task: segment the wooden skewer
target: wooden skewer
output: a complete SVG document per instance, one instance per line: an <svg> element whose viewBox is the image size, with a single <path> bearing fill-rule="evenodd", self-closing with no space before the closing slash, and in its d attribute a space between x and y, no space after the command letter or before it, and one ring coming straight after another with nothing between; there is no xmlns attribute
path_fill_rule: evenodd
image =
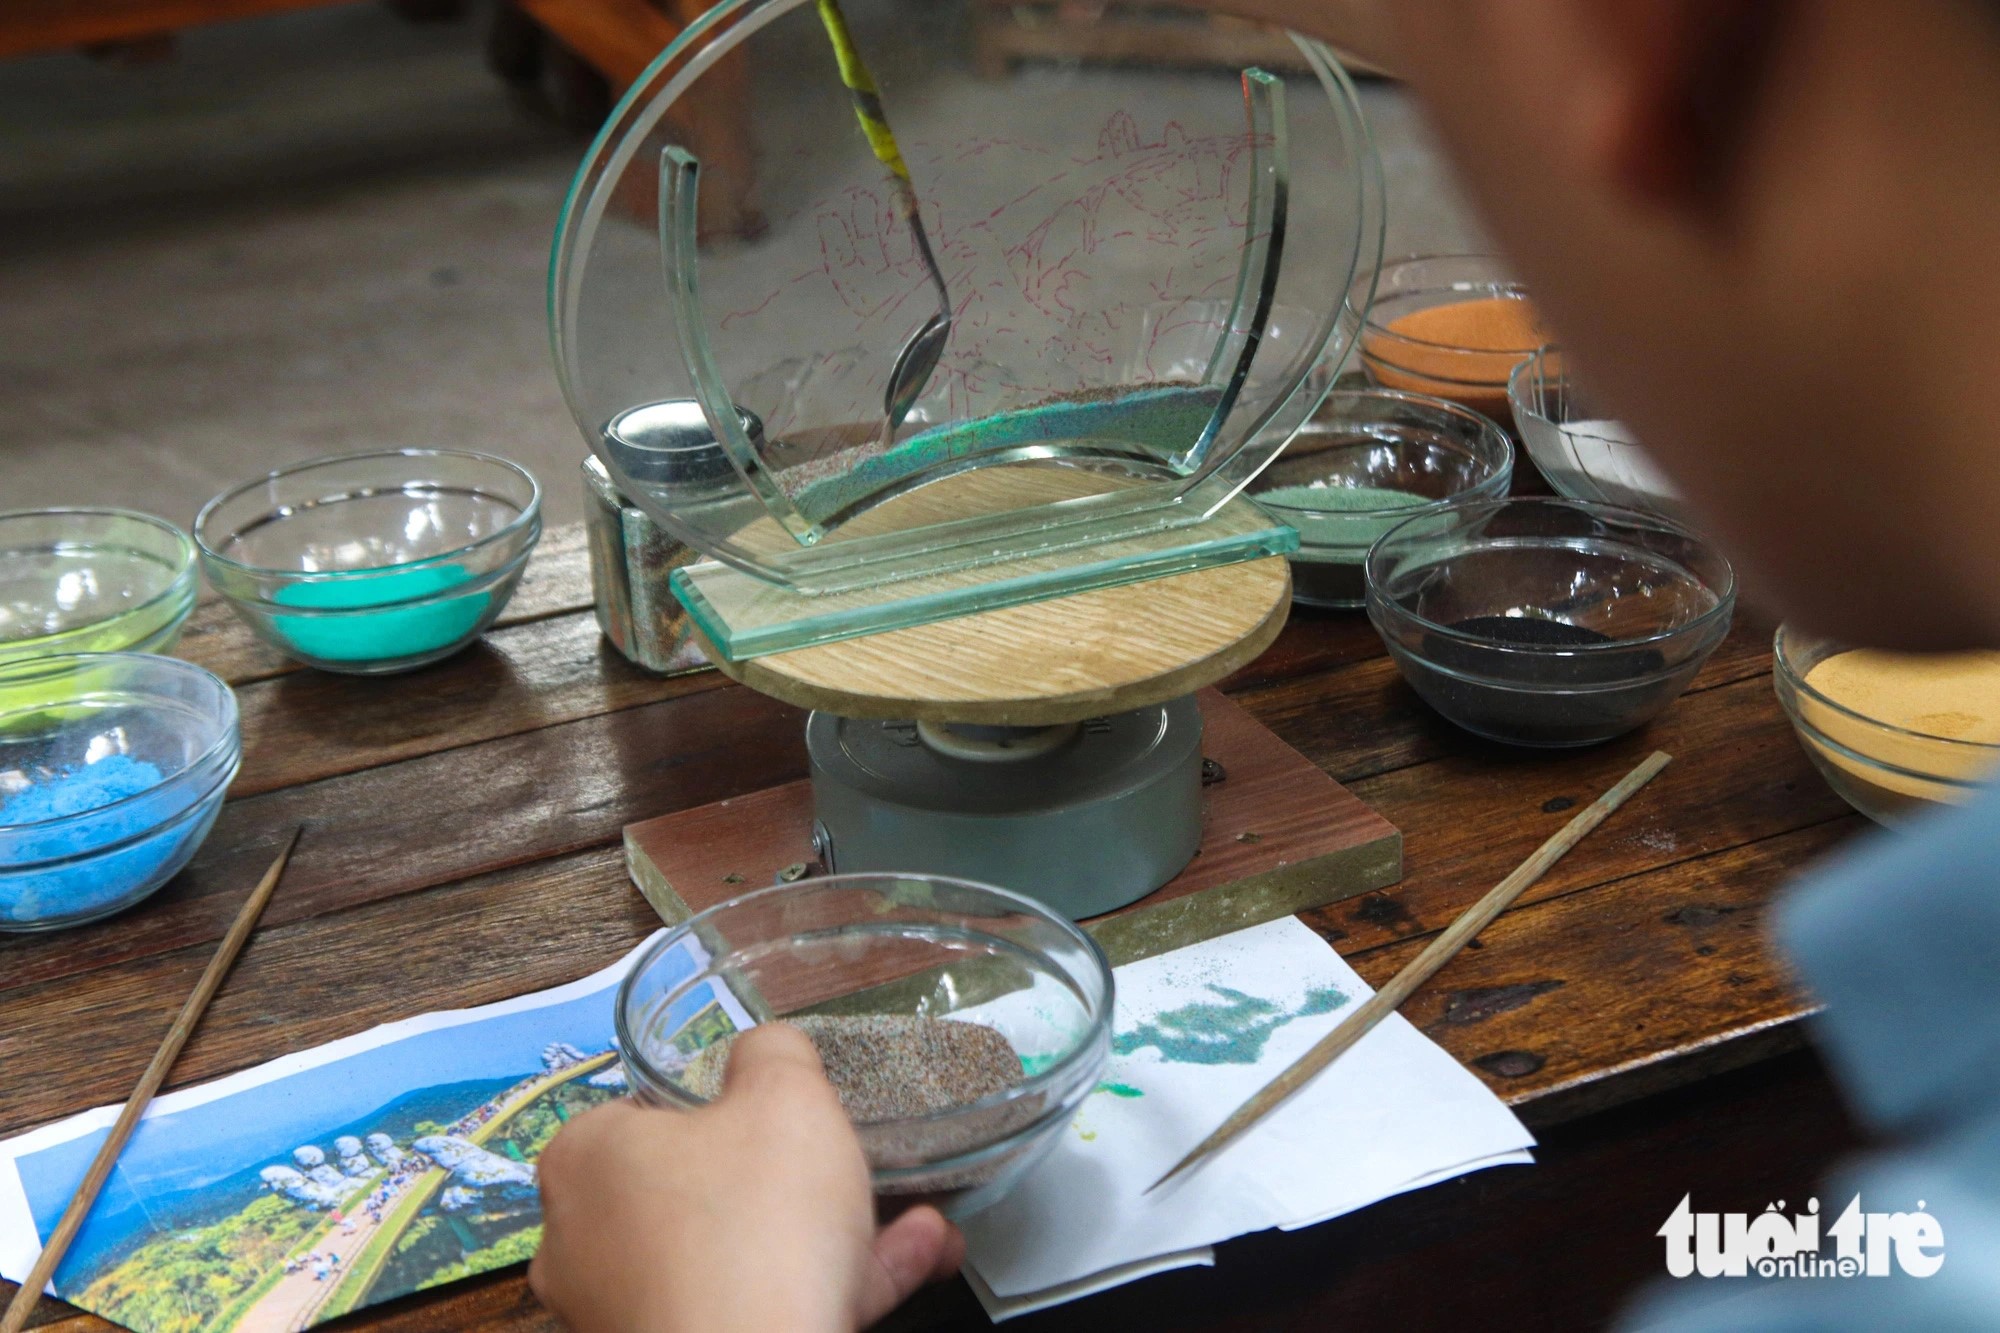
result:
<svg viewBox="0 0 2000 1333"><path fill-rule="evenodd" d="M0 1318L0 1333L20 1333L95 1202L133 1131L241 950L270 899L303 829L296 829L241 910L112 1127L35 1264Z"/></svg>
<svg viewBox="0 0 2000 1333"><path fill-rule="evenodd" d="M1144 1192L1149 1193L1208 1157L1281 1104L1356 1043L1401 1004L1585 836L1671 762L1667 753L1654 752L1616 785L1573 818L1514 871L1449 926L1409 964L1357 1010L1251 1098Z"/></svg>

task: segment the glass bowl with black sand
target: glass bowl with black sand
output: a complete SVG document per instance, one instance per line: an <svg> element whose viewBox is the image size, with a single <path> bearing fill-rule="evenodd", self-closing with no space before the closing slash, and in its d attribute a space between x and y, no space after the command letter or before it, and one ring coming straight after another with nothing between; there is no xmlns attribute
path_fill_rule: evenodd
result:
<svg viewBox="0 0 2000 1333"><path fill-rule="evenodd" d="M1624 508L1557 498L1458 501L1401 523L1376 542L1365 563L1367 611L1406 680L1424 700L1453 723L1490 740L1532 747L1573 747L1605 741L1648 722L1678 697L1728 630L1737 589L1729 562L1697 533L1671 520Z"/></svg>
<svg viewBox="0 0 2000 1333"><path fill-rule="evenodd" d="M881 1217L922 1202L960 1218L1000 1200L1053 1146L1101 1075L1109 1053L1114 982L1103 952L1083 930L1033 899L977 883L916 874L859 874L812 878L744 894L690 917L639 957L614 1006L617 1042L632 1089L641 1101L669 1108L698 1108L719 1091L731 1040L750 1025L789 1022L811 1036L862 1144Z"/></svg>

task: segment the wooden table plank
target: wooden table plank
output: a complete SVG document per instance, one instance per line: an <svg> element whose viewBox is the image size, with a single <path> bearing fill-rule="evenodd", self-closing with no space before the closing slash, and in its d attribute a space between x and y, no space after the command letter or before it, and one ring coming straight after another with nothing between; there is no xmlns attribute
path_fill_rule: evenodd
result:
<svg viewBox="0 0 2000 1333"><path fill-rule="evenodd" d="M436 887L468 876L565 853L615 843L628 822L797 778L806 770L800 713L736 687L630 709L229 803L191 866L150 901L110 921L57 934L0 937L0 987L17 986L220 938L243 894L292 827L308 825L299 853L264 918L267 926Z"/></svg>
<svg viewBox="0 0 2000 1333"><path fill-rule="evenodd" d="M1686 697L1656 723L1633 736L1551 760L1502 751L1453 754L1357 779L1342 774L1342 753L1317 754L1297 736L1281 735L1334 774L1405 833L1405 879L1395 888L1335 905L1309 918L1349 949L1371 948L1442 927L1519 864L1581 806L1612 785L1652 749L1665 749L1676 761L1611 823L1573 850L1525 895L1524 904L1666 867L1839 818L1848 810L1814 773L1782 718L1772 716L1766 684L1753 679Z"/></svg>
<svg viewBox="0 0 2000 1333"><path fill-rule="evenodd" d="M11 988L102 969L127 959L204 944L223 930L242 886L272 845L297 820L312 823L294 874L269 911L272 926L449 883L472 874L615 841L624 824L643 814L701 803L798 775L797 713L733 687L471 747L476 767L493 775L467 803L461 750L233 803L195 867L153 902L108 924L55 936L16 938L0 944ZM1647 735L1568 757L1559 773L1536 767L1531 778L1478 759L1451 756L1362 783L1363 796L1406 831L1410 856L1403 886L1315 915L1314 923L1350 951L1377 947L1439 927L1510 868L1564 817L1560 802L1581 800L1625 770L1633 756L1656 743L1681 756L1638 802L1532 889L1530 902L1620 880L1839 817L1843 808L1813 777L1780 720L1770 718L1760 683L1752 680L1689 697ZM451 837L469 822L487 837ZM1699 819L1699 833L1675 828Z"/></svg>
<svg viewBox="0 0 2000 1333"><path fill-rule="evenodd" d="M728 681L713 669L664 679L629 663L601 635L592 612L573 612L501 629L444 663L400 677L365 677L301 671L236 687L245 741L245 761L231 796L255 795L719 687Z"/></svg>
<svg viewBox="0 0 2000 1333"><path fill-rule="evenodd" d="M799 713L710 676L661 681L633 670L596 641L581 528L550 532L505 619L482 645L430 670L373 682L303 671L260 648L222 606L205 604L191 625L184 653L233 679L243 703L248 755L237 793L193 867L153 901L114 921L52 937L0 939L0 1129L9 1132L121 1096L275 842L298 821L310 824L295 870L175 1074L182 1085L421 1011L482 1003L580 977L612 960L652 929L653 915L623 877L617 841L625 823L799 777L805 769ZM1767 628L1743 619L1683 699L1644 732L1588 751L1534 754L1476 742L1435 718L1399 680L1363 615L1300 614L1268 653L1226 683L1231 696L1405 831L1408 876L1396 889L1310 915L1309 922L1378 983L1565 819L1655 746L1677 762L1414 999L1404 1012L1539 1124L1695 1080L1794 1043L1811 1001L1795 991L1760 935L1764 904L1798 866L1861 826L1811 771L1770 695ZM516 1271L409 1298L357 1318L370 1328L550 1329ZM72 1333L109 1326L52 1304L43 1326ZM933 1309L965 1311L962 1292ZM919 1309L910 1327L943 1326Z"/></svg>
<svg viewBox="0 0 2000 1333"><path fill-rule="evenodd" d="M259 929L174 1069L172 1087L185 1086L420 1012L480 1005L575 980L609 964L658 927L658 920L625 878L621 853L611 847L555 858L442 887L424 894L422 921L413 920L404 903L388 899ZM8 1090L0 1103L0 1135L123 1097L145 1064L171 1012L161 999L191 988L212 951L203 943L9 991L4 1002L8 1023L0 1033L0 1067L9 1070ZM76 1061L77 1042L92 1032L90 1061Z"/></svg>
<svg viewBox="0 0 2000 1333"><path fill-rule="evenodd" d="M1479 754L1515 768L1525 763L1559 767L1569 752L1520 750L1473 738L1439 716L1403 681L1394 663L1378 651L1374 657L1313 674L1265 681L1249 688L1224 687L1236 701L1343 782L1453 753ZM1732 632L1694 680L1688 693L1662 716L1669 719L1693 695L1748 679L1762 679L1769 693L1770 631L1744 626Z"/></svg>
<svg viewBox="0 0 2000 1333"><path fill-rule="evenodd" d="M1851 833L1860 816L1849 817L1512 909L1485 930L1474 948L1461 952L1399 1011L1536 1122L1545 1124L1661 1089L1671 1064L1800 1022L1817 1008L1768 945L1766 907L1799 863L1825 853ZM1345 954L1369 983L1379 986L1416 955L1434 930L1385 946Z"/></svg>

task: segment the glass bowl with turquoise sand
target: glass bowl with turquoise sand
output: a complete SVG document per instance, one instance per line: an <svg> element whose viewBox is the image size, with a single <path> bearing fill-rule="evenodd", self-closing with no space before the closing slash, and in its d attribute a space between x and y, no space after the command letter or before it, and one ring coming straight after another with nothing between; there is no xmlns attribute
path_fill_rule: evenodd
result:
<svg viewBox="0 0 2000 1333"><path fill-rule="evenodd" d="M1114 981L1104 954L1083 930L1032 899L999 888L923 875L866 874L814 878L748 893L692 916L643 953L618 991L615 1018L618 1045L632 1089L644 1102L671 1108L696 1108L715 1094L734 1034L760 1022L791 1022L811 1035L861 1139L881 1215L925 1202L962 1217L1002 1198L1054 1144L1103 1073L1111 1035Z"/></svg>
<svg viewBox="0 0 2000 1333"><path fill-rule="evenodd" d="M1445 718L1486 739L1531 747L1569 747L1598 743L1642 726L1676 700L1729 629L1737 593L1731 564L1699 533L1646 512L1558 498L1457 501L1405 521L1379 539L1365 561L1368 613L1408 684Z"/></svg>
<svg viewBox="0 0 2000 1333"><path fill-rule="evenodd" d="M1289 441L1283 454L1252 483L1247 494L1261 509L1299 530L1301 546L1291 557L1294 602L1312 607L1359 608L1366 602L1362 563L1373 541L1403 521L1459 497L1499 497L1506 493L1512 475L1513 448L1503 429L1485 416L1446 400L1393 390L1343 390L1330 393L1312 419Z"/></svg>
<svg viewBox="0 0 2000 1333"><path fill-rule="evenodd" d="M1531 461L1556 492L1570 498L1640 509L1674 518L1682 517L1682 496L1627 425L1606 415L1594 402L1566 362L1560 347L1545 346L1515 369L1509 380L1508 395L1515 427Z"/></svg>
<svg viewBox="0 0 2000 1333"><path fill-rule="evenodd" d="M205 506L194 525L209 581L261 637L289 656L326 671L379 675L411 669L445 658L470 643L495 621L515 588L541 531L539 486L526 470L507 460L473 451L403 449L321 459L283 469L224 493Z"/></svg>
<svg viewBox="0 0 2000 1333"><path fill-rule="evenodd" d="M241 753L237 705L230 687L205 669L176 659L141 653L54 655L0 666L0 931L44 931L79 924L120 912L152 894L187 862L209 832L239 766Z"/></svg>
<svg viewBox="0 0 2000 1333"><path fill-rule="evenodd" d="M198 579L195 546L184 531L162 519L119 509L61 508L0 513L0 664L37 657L91 651L165 652L173 646L194 604Z"/></svg>

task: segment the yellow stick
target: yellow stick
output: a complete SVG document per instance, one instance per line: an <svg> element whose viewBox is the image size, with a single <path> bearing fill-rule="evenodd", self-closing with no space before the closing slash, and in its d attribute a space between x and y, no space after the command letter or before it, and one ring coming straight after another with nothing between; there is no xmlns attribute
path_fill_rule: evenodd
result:
<svg viewBox="0 0 2000 1333"><path fill-rule="evenodd" d="M849 89L857 117L876 157L905 187L911 184L910 175L886 118L878 88L855 44L837 0L817 0L818 13L831 41L844 85Z"/></svg>
<svg viewBox="0 0 2000 1333"><path fill-rule="evenodd" d="M132 1133L256 924L282 874L302 829L295 831L238 914L229 931L139 1081L30 1272L0 1318L0 1333L19 1333L89 1213Z"/></svg>

